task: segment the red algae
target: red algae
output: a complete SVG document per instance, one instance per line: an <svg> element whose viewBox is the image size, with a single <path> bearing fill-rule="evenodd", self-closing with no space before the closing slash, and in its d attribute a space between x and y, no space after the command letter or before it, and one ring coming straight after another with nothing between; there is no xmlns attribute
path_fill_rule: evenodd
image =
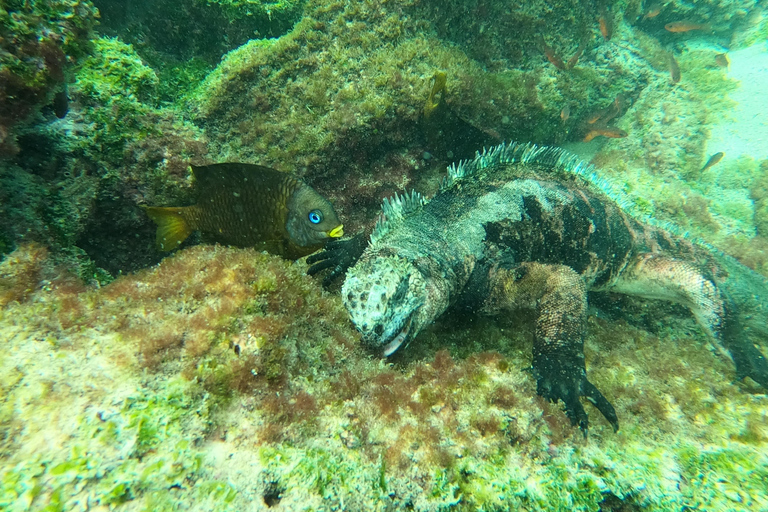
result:
<svg viewBox="0 0 768 512"><path fill-rule="evenodd" d="M50 265L48 261L48 250L38 244L30 243L21 246L5 258L0 265L0 307L13 302L25 302L38 288L46 270Z"/></svg>

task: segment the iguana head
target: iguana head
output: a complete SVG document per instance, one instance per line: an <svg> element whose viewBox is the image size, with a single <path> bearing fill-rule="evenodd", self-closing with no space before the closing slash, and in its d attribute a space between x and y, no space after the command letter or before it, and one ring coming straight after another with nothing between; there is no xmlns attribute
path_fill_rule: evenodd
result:
<svg viewBox="0 0 768 512"><path fill-rule="evenodd" d="M428 323L432 321L427 312L430 308L424 308L429 298L429 281L411 260L395 255L378 255L366 254L348 273L342 289L342 298L353 322L362 335L364 342L377 349L383 350L383 356L389 356L401 346L407 343Z"/></svg>

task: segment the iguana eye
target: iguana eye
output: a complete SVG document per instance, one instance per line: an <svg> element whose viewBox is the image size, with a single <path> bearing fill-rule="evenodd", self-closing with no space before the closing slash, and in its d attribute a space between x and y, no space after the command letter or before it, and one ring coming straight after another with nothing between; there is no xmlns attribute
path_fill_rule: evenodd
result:
<svg viewBox="0 0 768 512"><path fill-rule="evenodd" d="M323 221L321 220L323 219L322 212L319 210L312 210L308 215L309 221L314 224L318 224Z"/></svg>

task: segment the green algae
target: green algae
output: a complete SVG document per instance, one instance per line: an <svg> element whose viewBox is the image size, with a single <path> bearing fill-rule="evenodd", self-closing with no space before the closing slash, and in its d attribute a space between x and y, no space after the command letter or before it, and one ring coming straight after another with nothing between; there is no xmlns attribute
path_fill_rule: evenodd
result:
<svg viewBox="0 0 768 512"><path fill-rule="evenodd" d="M764 495L765 485L768 475L765 455L748 448L739 447L716 449L704 449L690 445L679 450L679 460L687 479L687 488L685 494L685 506L710 510L752 510L764 508L768 503ZM729 477L723 478L724 473Z"/></svg>
<svg viewBox="0 0 768 512"><path fill-rule="evenodd" d="M150 113L157 101L157 88L159 81L154 71L143 63L131 46L124 43L115 38L99 38L94 43L95 49L94 56L87 59L78 73L74 91L82 100L86 108L84 114L87 120L95 125L91 133L93 137L81 141L85 149L99 152L98 158L117 164L123 157L123 149L128 139L142 139L152 134L153 127L145 123L142 118Z"/></svg>
<svg viewBox="0 0 768 512"><path fill-rule="evenodd" d="M50 494L49 505L43 510L77 510L83 500L113 506L133 500L136 495L150 495L156 500L161 494L172 495L168 489L185 484L198 473L202 460L183 434L187 432L183 426L187 421L187 413L191 407L199 414L204 414L205 403L190 397L187 383L168 382L168 388L163 394L153 395L145 390L129 397L121 409L112 413L94 412L80 416L76 426L79 440L70 445L68 453L64 459L51 459L47 453L38 454L4 471L0 491L0 506L9 511L39 509L39 495Z"/></svg>
<svg viewBox="0 0 768 512"><path fill-rule="evenodd" d="M353 348L354 338L338 298L321 293L301 269L274 257L245 250L197 247L179 253L158 268L76 296L44 291L0 311L0 325L8 341L0 347L0 429L5 439L0 447L0 504L10 510L74 510L83 500L120 510L241 509L248 504L266 507L277 505L293 510L410 508L421 511L444 510L600 510L608 502L667 512L697 504L710 510L750 510L764 502L765 461L760 453L768 436L760 434L763 400L731 384L730 366L702 348L704 340L687 317L677 317L666 304L621 303L622 321L603 316L591 321L585 346L590 378L616 405L622 427L617 435L592 412L589 440L571 427L561 408L538 399L528 371L530 326L523 320L435 326L394 367ZM142 314L156 319L155 332L173 328L172 320L205 333L218 324L222 335L208 343L190 329L180 350L171 346L156 354L154 366L146 366L150 333L136 328ZM274 347L282 348L281 376L268 379L261 364ZM644 315L665 319L664 328L652 334L626 322L646 326ZM39 448L49 429L61 430L61 444ZM211 387L203 367L229 376ZM222 308L218 293L242 302L241 308ZM274 319L297 317L276 332ZM65 329L66 308L80 308ZM242 345L239 356L231 349L231 341ZM214 315L203 324L195 314ZM53 335L57 343L35 341ZM203 288L214 294L195 298ZM462 355L451 358L445 347Z"/></svg>
<svg viewBox="0 0 768 512"><path fill-rule="evenodd" d="M305 0L288 0L284 1L262 0L204 0L206 3L221 6L224 12L231 21L238 20L243 18L265 16L272 20L273 18L295 19L303 7Z"/></svg>
<svg viewBox="0 0 768 512"><path fill-rule="evenodd" d="M149 376L107 421L84 415L66 451L3 471L0 504L43 504L51 510L64 510L85 494L116 510L240 509L280 503L286 508L311 510L331 506L362 509L467 510L599 510L607 499L650 510L679 510L682 506L744 511L764 504L765 461L756 457L766 440L744 421L760 422L763 404L730 383L730 369L695 340L649 329L668 314L678 334L696 329L664 308L628 312L643 332L619 319L593 321L587 358L597 383L618 404L623 428L615 437L596 418L587 449L562 418L562 410L537 402L529 374L526 338L492 322L428 332L394 368L352 350L354 337L335 298L336 317L320 321L314 316L329 303L294 321L334 327L337 332L268 334L278 304L288 296L315 304L316 296L294 289L280 296L286 281L264 271L248 283L254 298L198 337L184 334L186 346L163 348L155 354L158 366L130 368L130 376ZM153 61L147 51L111 38L97 39L95 54L83 68L73 93L82 96L85 118L97 131L67 144L88 156L91 168L106 169L102 206L112 197L126 197L138 182L142 194L162 201L177 195L179 169L154 160L130 160L141 144L163 156L163 133L187 130L214 138L217 158L251 159L334 179L340 190L357 200L356 180L383 181L369 166L380 146L421 149L418 122L435 68L447 70L446 101L469 124L510 137L544 140L578 139L558 118L563 105L571 104L574 123L627 89L637 102L621 125L649 137L647 145L616 148L617 141L600 154L639 210L717 240L720 218L736 218L748 233L751 208L737 195L713 206L705 199L711 190L751 188L756 201L764 195L754 162L720 167L698 185L675 183L662 193L652 192L670 176L692 182L703 158L700 133L671 154L652 155L654 130L692 112L695 120L710 123L729 105L720 92L731 85L707 63L712 53L686 52L680 60L688 95L673 94L658 115L667 91L666 51L650 37L634 34L643 59L621 69L624 80L594 64L587 54L569 74L550 68L543 56L518 50L533 41L540 24L534 17L514 45L502 46L503 35L469 16L466 21L476 36L469 54L433 34L414 34L432 24L439 35L441 14L406 23L396 9L413 7L407 3L309 2L309 15L286 36L256 39L230 52L197 89L191 90L212 65L204 59ZM123 316L118 309L99 317L77 312L77 329L120 329L111 315L129 324L139 318L172 318L179 311L199 311L201 292L184 287L204 275L201 271L166 277L163 286L179 296L141 297L142 311ZM1 370L0 438L11 439L20 425L9 397L34 379L19 366ZM79 237L90 214L84 200L53 210L50 223L70 244ZM295 408L297 396L309 396L318 403L299 417L274 410ZM57 334L56 342L34 357L44 360L48 351L63 358L72 340ZM273 3L227 2L234 20L252 6L261 13ZM565 31L552 42L564 56L574 52L575 34ZM135 333L101 350L134 354ZM469 361L471 353L499 350L507 363ZM438 371L434 353L448 346L455 369ZM167 116L194 116L203 129L156 121ZM493 60L501 47L526 69L505 68ZM608 44L594 48L607 63L626 58ZM399 189L410 179L388 163L384 171ZM627 154L650 169L639 176L625 160ZM307 290L317 284L301 277L302 267L289 277ZM491 394L499 388L520 390L513 401ZM48 319L43 300L24 314ZM632 87L639 75L650 81L644 96ZM86 193L65 192L62 197L93 197L93 182ZM130 208L116 208L112 219L130 216ZM453 2L444 8L463 15L464 6ZM292 316L303 310L295 301L285 307ZM632 353L640 350L652 360L645 364ZM3 444L0 458L19 448ZM201 152L186 150L182 165ZM47 383L41 395L51 396L56 386ZM364 158L350 166L349 151ZM190 357L194 340L203 356ZM394 370L395 385L381 385ZM33 333L16 344L35 344ZM416 388L415 399L398 391ZM103 455L93 454L93 446L105 447ZM674 104L693 100L691 109ZM194 443L182 443L191 431ZM25 412L41 405L30 401Z"/></svg>
<svg viewBox="0 0 768 512"><path fill-rule="evenodd" d="M29 123L71 79L72 70L90 51L91 45L90 41L98 14L92 3L86 0L52 0L44 2L31 2L11 1L0 4L0 95L3 99L0 109L0 155L4 158L17 153L16 134L18 127Z"/></svg>

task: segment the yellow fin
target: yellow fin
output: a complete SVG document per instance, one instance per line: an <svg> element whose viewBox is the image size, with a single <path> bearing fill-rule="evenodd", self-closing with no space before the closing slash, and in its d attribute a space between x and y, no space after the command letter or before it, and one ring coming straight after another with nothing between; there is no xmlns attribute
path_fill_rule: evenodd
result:
<svg viewBox="0 0 768 512"><path fill-rule="evenodd" d="M165 252L175 249L191 234L193 230L182 214L183 208L175 207L143 207L147 214L158 226L156 236L156 245L158 250Z"/></svg>
<svg viewBox="0 0 768 512"><path fill-rule="evenodd" d="M429 119L435 109L439 107L443 102L445 94L447 76L443 71L436 71L432 78L432 87L429 95L427 99L423 110L425 119Z"/></svg>

